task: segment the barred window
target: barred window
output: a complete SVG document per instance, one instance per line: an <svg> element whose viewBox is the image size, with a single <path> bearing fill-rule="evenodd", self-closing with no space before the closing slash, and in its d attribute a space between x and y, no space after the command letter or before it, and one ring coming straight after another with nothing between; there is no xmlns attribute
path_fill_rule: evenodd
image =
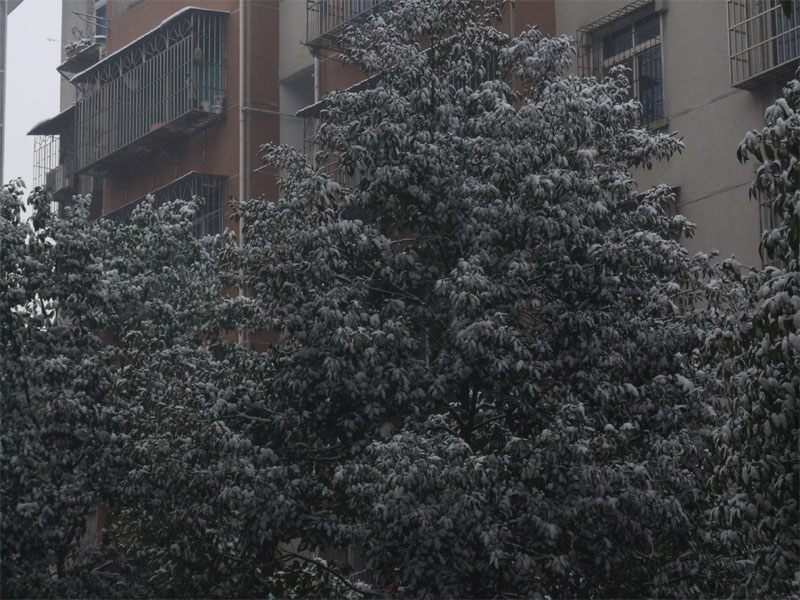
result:
<svg viewBox="0 0 800 600"><path fill-rule="evenodd" d="M728 18L731 85L750 89L765 80L790 76L797 66L800 55L800 2L791 2L789 14L785 13L780 0L728 0Z"/></svg>
<svg viewBox="0 0 800 600"><path fill-rule="evenodd" d="M162 187L149 194L153 196L157 205L177 199L186 200L193 199L197 201L199 209L194 220L197 238L222 233L223 227L224 202L227 178L222 176L191 172ZM129 221L136 207L146 200L146 195L107 215L106 218L125 223Z"/></svg>
<svg viewBox="0 0 800 600"><path fill-rule="evenodd" d="M641 124L647 124L664 118L664 95L661 26L661 13L655 11L655 3L651 0L638 0L617 11L578 30L579 44L579 69L583 75L606 76L612 67L622 65L626 67L631 81L631 97L639 100L642 105Z"/></svg>

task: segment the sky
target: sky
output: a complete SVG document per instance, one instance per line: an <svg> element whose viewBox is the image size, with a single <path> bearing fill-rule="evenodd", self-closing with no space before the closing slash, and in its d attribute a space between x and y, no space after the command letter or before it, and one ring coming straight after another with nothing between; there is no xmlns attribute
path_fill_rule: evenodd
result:
<svg viewBox="0 0 800 600"><path fill-rule="evenodd" d="M19 176L25 181L27 188L31 188L33 168L33 138L26 133L37 123L59 113L60 76L55 69L60 62L60 49L63 44L60 38L61 0L24 0L8 17L5 134L3 178L8 181Z"/></svg>

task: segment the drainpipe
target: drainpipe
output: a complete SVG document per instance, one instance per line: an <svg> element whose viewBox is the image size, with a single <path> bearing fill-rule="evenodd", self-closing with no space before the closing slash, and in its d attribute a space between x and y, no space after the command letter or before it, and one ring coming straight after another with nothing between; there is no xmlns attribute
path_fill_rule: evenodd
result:
<svg viewBox="0 0 800 600"><path fill-rule="evenodd" d="M243 202L245 199L246 188L245 183L246 163L245 159L246 147L245 94L245 46L246 39L244 31L246 24L244 13L244 8L247 0L239 0L239 74L238 78L239 88L238 92L239 94L239 201ZM239 244L242 245L242 228L243 222L240 217L239 228L240 226L239 239Z"/></svg>
<svg viewBox="0 0 800 600"><path fill-rule="evenodd" d="M248 199L252 197L251 182L251 156L252 130L250 126L252 119L250 114L245 113L245 163L246 167L245 176L245 194ZM242 110L248 109L251 102L251 83L252 71L250 68L252 64L252 28L248 22L246 25L246 52L245 56L246 60L245 79L245 103ZM248 5L248 21L251 17L252 7Z"/></svg>
<svg viewBox="0 0 800 600"><path fill-rule="evenodd" d="M314 76L313 74L314 82L314 103L319 102L320 98L320 65L319 56L315 54L314 57Z"/></svg>
<svg viewBox="0 0 800 600"><path fill-rule="evenodd" d="M244 31L246 23L244 12L246 0L239 0L239 72L238 77L239 91L239 199L240 204L245 201L246 188L245 179L247 166L245 161L246 145L245 98L245 43L246 39ZM239 249L243 248L244 242L244 218L240 211L238 243ZM243 329L239 328L237 337L239 345L244 345L246 337ZM242 281L244 273L240 267L240 280L238 292L239 296L245 295Z"/></svg>

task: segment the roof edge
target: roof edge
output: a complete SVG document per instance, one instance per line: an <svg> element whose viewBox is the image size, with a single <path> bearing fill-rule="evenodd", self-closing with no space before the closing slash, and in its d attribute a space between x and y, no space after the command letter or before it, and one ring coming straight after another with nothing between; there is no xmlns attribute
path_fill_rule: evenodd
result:
<svg viewBox="0 0 800 600"><path fill-rule="evenodd" d="M167 25L174 20L187 13L193 11L207 13L215 13L229 16L231 12L221 10L204 8L193 6L187 6L177 11L162 21L159 25L126 44L112 53L107 55L101 60L97 62L90 67L72 76L68 81L73 84L80 83L80 78L89 74L120 54Z"/></svg>

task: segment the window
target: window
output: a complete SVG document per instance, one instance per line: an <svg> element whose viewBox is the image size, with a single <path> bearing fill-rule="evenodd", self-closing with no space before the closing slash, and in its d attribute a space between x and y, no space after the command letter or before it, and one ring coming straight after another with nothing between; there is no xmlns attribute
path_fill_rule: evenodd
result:
<svg viewBox="0 0 800 600"><path fill-rule="evenodd" d="M661 13L655 11L655 1L637 1L579 30L579 70L585 75L606 76L612 67L623 64L628 70L628 76L631 81L631 97L638 99L642 105L641 124L647 124L664 118L664 96L661 33Z"/></svg>
<svg viewBox="0 0 800 600"><path fill-rule="evenodd" d="M800 2L795 1L790 3L790 10L788 15L784 12L781 0L728 0L728 18L731 85L749 89L767 79L778 78L790 75L796 66L800 55Z"/></svg>
<svg viewBox="0 0 800 600"><path fill-rule="evenodd" d="M632 96L638 98L642 105L642 125L664 118L663 82L662 71L660 14L653 13L626 25L602 37L601 75L606 75L611 68L618 65L624 65L630 73Z"/></svg>
<svg viewBox="0 0 800 600"><path fill-rule="evenodd" d="M107 36L107 28L108 24L107 13L107 0L95 0L95 36L99 36L103 37Z"/></svg>
<svg viewBox="0 0 800 600"><path fill-rule="evenodd" d="M222 233L223 229L223 215L226 186L226 177L192 172L177 179L171 183L152 192L157 205L166 202L178 199L188 200L193 199L197 201L199 210L195 216L194 222L197 238ZM146 200L146 196L136 200L105 216L115 221L124 223L129 221L135 208L142 202Z"/></svg>
<svg viewBox="0 0 800 600"><path fill-rule="evenodd" d="M338 38L347 25L363 23L369 16L387 8L390 3L385 0L306 0L307 16L306 43L316 52L322 50L342 50Z"/></svg>

